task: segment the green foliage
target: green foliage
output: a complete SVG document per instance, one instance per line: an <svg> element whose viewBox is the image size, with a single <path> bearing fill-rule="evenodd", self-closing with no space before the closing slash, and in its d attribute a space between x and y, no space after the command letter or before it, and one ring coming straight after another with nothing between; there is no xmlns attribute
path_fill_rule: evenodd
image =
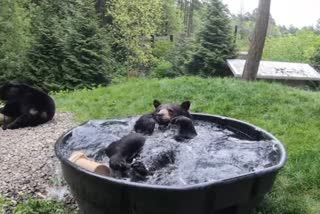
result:
<svg viewBox="0 0 320 214"><path fill-rule="evenodd" d="M207 11L207 5L205 4L203 4L200 8L194 11L193 18L193 24L192 28L193 32L191 33L194 33L190 36L195 37L204 29L204 28Z"/></svg>
<svg viewBox="0 0 320 214"><path fill-rule="evenodd" d="M119 0L115 1L112 1L108 14L112 17L112 24L108 26L108 30L112 33L112 44L114 48L115 54L120 62L122 61L135 70L139 65L145 65L152 59L150 42L144 41L150 39L151 35L155 33L161 23L162 9L162 5L161 0L155 0L151 1L147 0Z"/></svg>
<svg viewBox="0 0 320 214"><path fill-rule="evenodd" d="M153 62L154 65L152 70L151 77L160 78L170 77L174 77L178 75L177 74L173 72L173 65L168 61L161 59L154 59Z"/></svg>
<svg viewBox="0 0 320 214"><path fill-rule="evenodd" d="M192 48L180 49L184 45L179 39L186 35L191 35L203 28L202 19L206 10L206 3L198 0L189 1L185 0L177 2L173 0L136 0L102 1L95 5L96 1L86 0L61 0L53 1L45 0L41 1L23 0L12 1L4 0L0 2L0 82L11 80L20 80L40 87L47 90L75 89L84 87L89 88L93 86L108 84L111 78L120 79L124 76L133 76L150 73L150 69L155 69L154 76L177 76L185 73L185 64L190 62L189 53ZM150 41L150 36L156 34L173 34L176 42L158 45L153 49Z"/></svg>
<svg viewBox="0 0 320 214"><path fill-rule="evenodd" d="M169 52L165 59L169 61L173 66L173 71L178 75L184 75L188 74L187 67L190 63L192 60L192 58L196 51L198 47L198 43L191 38L182 37L177 40L171 52Z"/></svg>
<svg viewBox="0 0 320 214"><path fill-rule="evenodd" d="M320 66L320 46L318 46L314 53L314 54L311 58L311 62L316 65L319 66Z"/></svg>
<svg viewBox="0 0 320 214"><path fill-rule="evenodd" d="M76 214L76 211L69 208L64 204L60 202L48 200L44 200L36 199L29 197L24 201L20 203L16 206L16 202L11 201L5 198L0 198L0 214L10 213L17 214Z"/></svg>
<svg viewBox="0 0 320 214"><path fill-rule="evenodd" d="M196 50L197 46L196 42L192 38L180 37L174 43L166 41L157 42L153 50L153 54L156 58L152 61L153 65L151 72L151 76L159 78L169 77L170 78L187 74L187 66L192 59L192 57Z"/></svg>
<svg viewBox="0 0 320 214"><path fill-rule="evenodd" d="M310 60L314 55L316 51L316 48L320 46L320 36L313 32L309 31L301 31L296 34L285 36L284 37L268 38L264 49L263 58L265 60L295 62L310 63Z"/></svg>
<svg viewBox="0 0 320 214"><path fill-rule="evenodd" d="M249 42L251 37L254 32L254 30L256 23L256 19L258 11L258 9L256 9L251 12L247 12L244 14L232 15L232 24L233 26L238 25L238 29L237 40L240 42L236 44L239 46L241 50L248 50L249 48ZM275 37L279 36L284 35L284 31L283 33L282 30L287 30L285 26L278 26L275 21L271 14L269 20L269 22L267 34L268 37ZM243 45L246 44L246 46Z"/></svg>
<svg viewBox="0 0 320 214"><path fill-rule="evenodd" d="M75 212L65 207L64 204L58 202L46 200L41 200L29 198L24 202L20 204L13 210L13 214L68 214L75 213Z"/></svg>
<svg viewBox="0 0 320 214"><path fill-rule="evenodd" d="M7 211L8 210L11 208L9 207L13 205L13 203L5 198L1 197L1 194L0 197L0 214L5 214Z"/></svg>
<svg viewBox="0 0 320 214"><path fill-rule="evenodd" d="M154 46L152 50L152 53L154 57L158 58L162 58L167 56L172 50L175 44L170 41L165 40L163 41L159 41L155 42Z"/></svg>
<svg viewBox="0 0 320 214"><path fill-rule="evenodd" d="M234 45L231 33L230 22L228 15L228 11L225 5L219 0L211 0L209 5L204 28L200 34L200 47L196 54L194 55L193 60L190 64L188 70L192 74L198 74L206 76L216 75L218 72L222 72L226 63L226 59L231 58L235 56L235 45Z"/></svg>
<svg viewBox="0 0 320 214"><path fill-rule="evenodd" d="M1 0L0 3L0 81L14 78L18 72L19 72L23 69L26 58L25 56L27 51L30 47L30 43L32 39L30 32L30 25L32 12L31 7L28 10L27 5L31 3L28 1L21 1Z"/></svg>
<svg viewBox="0 0 320 214"><path fill-rule="evenodd" d="M164 102L180 102L187 99L192 101L191 111L222 115L239 119L255 124L271 132L283 142L286 146L289 157L286 165L277 178L272 193L268 194L264 202L257 210L256 214L281 214L286 213L317 214L319 210L320 198L320 158L319 154L320 150L320 116L319 112L320 100L320 92L309 92L291 88L280 85L261 82L245 82L233 79L204 79L192 77L182 77L184 78L158 80L150 79L136 79L106 88L99 88L92 90L81 90L70 93L60 93L55 96L60 111L73 111L81 122L92 119L114 118L142 114L153 110L152 100L156 98Z"/></svg>
<svg viewBox="0 0 320 214"><path fill-rule="evenodd" d="M91 3L84 1L45 1L40 2L40 9L33 21L35 40L31 49L27 54L28 62L24 74L18 79L25 79L30 82L52 90L73 89L83 87L89 87L94 84L107 84L109 79L110 65L111 64L108 44L104 38L107 34L98 27L98 21L95 17L95 12Z"/></svg>
<svg viewBox="0 0 320 214"><path fill-rule="evenodd" d="M173 35L175 35L183 31L183 21L181 17L181 12L177 7L176 0L162 0L162 5L163 11L161 19L161 24L160 29L156 31L162 35L164 34Z"/></svg>

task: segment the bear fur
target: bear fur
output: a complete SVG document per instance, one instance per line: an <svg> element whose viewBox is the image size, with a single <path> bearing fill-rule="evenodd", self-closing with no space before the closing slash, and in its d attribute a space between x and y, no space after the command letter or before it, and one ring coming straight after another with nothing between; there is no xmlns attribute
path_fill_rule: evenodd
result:
<svg viewBox="0 0 320 214"><path fill-rule="evenodd" d="M141 151L143 147L146 140L141 134L133 133L132 133L121 138L121 139L111 143L106 149L105 152L106 154L109 158L109 165L111 169L125 173L131 167L130 164L133 160ZM141 166L136 163L132 165L133 169L135 169L139 170Z"/></svg>
<svg viewBox="0 0 320 214"><path fill-rule="evenodd" d="M178 134L173 138L177 141L183 141L187 139L191 139L198 135L194 127L193 123L191 119L185 116L177 116L171 120L171 124L178 126Z"/></svg>
<svg viewBox="0 0 320 214"><path fill-rule="evenodd" d="M147 115L142 115L136 122L134 126L134 128L135 132L147 135L152 135L153 132L155 128L156 122L154 119L152 114L145 114Z"/></svg>
<svg viewBox="0 0 320 214"><path fill-rule="evenodd" d="M45 123L49 121L54 117L55 113L55 104L53 99L47 94L26 84L8 82L10 83L6 83L0 87L0 100L4 102L5 104L3 108L0 108L0 113L7 117L11 118L12 121L4 123L2 127L4 130L9 129L15 129L22 128L30 126L36 126Z"/></svg>
<svg viewBox="0 0 320 214"><path fill-rule="evenodd" d="M165 104L161 104L161 102L155 99L153 103L155 110L150 114L142 115L136 122L134 126L134 130L138 133L146 134L147 135L151 135L155 128L155 123L159 124L159 129L165 129L162 127L167 127L170 125L175 125L178 129L178 134L173 138L178 141L182 141L186 139L190 139L194 138L197 134L193 124L189 110L191 103L190 101L185 101L179 105L180 104L171 104L173 103Z"/></svg>
<svg viewBox="0 0 320 214"><path fill-rule="evenodd" d="M190 118L191 118L191 116L189 112L190 105L191 105L190 101L185 101L179 105L170 103L168 104L163 104L157 100L154 100L153 104L155 108L155 111L152 113L153 117L158 124L161 125L168 126L171 121L174 118L178 116L184 116Z"/></svg>
<svg viewBox="0 0 320 214"><path fill-rule="evenodd" d="M148 169L146 167L143 163L136 160L133 161L139 154L143 148L146 138L140 134L151 135L154 131L156 123L160 126L169 127L178 127L178 134L173 138L178 141L181 141L195 137L197 133L194 127L189 110L191 103L186 101L179 105L177 104L161 104L157 99L153 102L155 109L152 113L143 115L137 120L134 126L135 132L123 137L119 140L111 143L104 151L109 158L109 164L110 168L121 173L121 176L128 176L133 180L143 180L147 175L152 174L156 171L166 166L166 165L174 163L175 159L175 152L170 150L156 155L152 160L152 162Z"/></svg>

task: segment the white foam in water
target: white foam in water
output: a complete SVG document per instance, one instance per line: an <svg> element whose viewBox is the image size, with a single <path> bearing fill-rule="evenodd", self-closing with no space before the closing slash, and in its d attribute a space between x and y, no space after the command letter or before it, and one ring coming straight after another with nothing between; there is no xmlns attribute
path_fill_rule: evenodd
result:
<svg viewBox="0 0 320 214"><path fill-rule="evenodd" d="M215 124L209 122L199 121L193 121L198 134L194 139L183 142L176 142L173 137L177 131L172 128L165 131L161 131L156 128L152 136L146 136L146 142L138 160L143 162L148 167L150 167L158 155L163 153L174 154L175 158L175 162L157 171L144 182L149 184L153 184L171 186L181 186L226 179L263 169L274 165L278 163L279 152L273 141L253 141L232 131L220 128ZM69 157L73 151L83 151L90 157L94 157L98 162L108 163L108 158L98 153L101 149L105 148L111 143L132 132L134 124L138 117L132 117L133 118L115 120L101 121L92 121L75 129L65 145L64 152L65 157Z"/></svg>
<svg viewBox="0 0 320 214"><path fill-rule="evenodd" d="M47 189L47 197L48 199L52 199L60 201L63 201L64 197L69 193L67 186L63 183L63 179L61 166L60 164L56 164L55 168L55 172L54 176L53 185Z"/></svg>

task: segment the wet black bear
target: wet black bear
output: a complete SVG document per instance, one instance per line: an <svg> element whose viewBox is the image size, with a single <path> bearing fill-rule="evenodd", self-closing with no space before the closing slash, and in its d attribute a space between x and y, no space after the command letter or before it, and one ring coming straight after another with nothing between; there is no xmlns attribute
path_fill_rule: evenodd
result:
<svg viewBox="0 0 320 214"><path fill-rule="evenodd" d="M148 169L144 164L138 160L133 160L138 157L145 143L146 139L140 134L132 133L123 137L119 140L113 142L105 149L103 151L109 158L109 167L113 170L114 176L126 177L130 177L130 179L136 181L140 180L144 180L146 176L167 165L174 162L175 156L174 151L167 151L160 154L155 155L151 164Z"/></svg>
<svg viewBox="0 0 320 214"><path fill-rule="evenodd" d="M190 116L189 109L191 104L190 101L185 101L181 104L171 104L173 103L166 104L162 104L158 100L154 100L153 104L155 108L155 110L153 113L141 116L137 121L133 129L138 133L148 134L151 135L154 130L156 122L162 127L166 127L171 124L178 126L178 134L174 137L177 141L181 141L185 139L189 139L194 138L197 134L191 119L191 114Z"/></svg>
<svg viewBox="0 0 320 214"><path fill-rule="evenodd" d="M134 158L138 156L142 149L146 140L142 135L135 133L131 133L112 143L106 148L105 153L109 158L109 165L111 169L121 172L121 176L128 176L127 173L133 173L137 176L140 175L146 177L147 171L144 165L137 162L133 163Z"/></svg>
<svg viewBox="0 0 320 214"><path fill-rule="evenodd" d="M153 131L154 131L156 122L155 121L152 114L145 114L147 115L142 115L136 122L134 126L134 128L135 132L140 133L147 135L152 135Z"/></svg>
<svg viewBox="0 0 320 214"><path fill-rule="evenodd" d="M137 157L143 148L146 139L141 134L151 135L155 128L155 124L166 127L172 125L178 127L178 134L173 138L179 141L194 138L197 134L193 124L189 110L191 103L186 101L179 105L177 104L162 104L156 99L153 103L155 108L154 112L150 114L142 115L136 122L134 126L135 133L133 133L123 137L119 140L111 143L104 151L109 158L109 164L110 168L121 173L121 176L129 176L133 180L139 180L144 179L146 175L151 174L157 170L171 163L174 163L175 157L175 152L170 150L156 155L153 159L151 166L147 169L143 162L135 161L132 160Z"/></svg>
<svg viewBox="0 0 320 214"><path fill-rule="evenodd" d="M6 83L0 87L0 99L5 103L4 107L0 109L0 113L10 119L9 121L5 121L2 127L4 130L9 129L16 129L31 126L36 126L45 123L49 121L54 117L55 111L55 104L52 98L47 94L26 84L18 83L11 83Z"/></svg>
<svg viewBox="0 0 320 214"><path fill-rule="evenodd" d="M177 141L182 141L186 139L191 139L198 135L197 134L196 130L191 119L185 116L177 116L171 120L171 124L177 125L178 127L178 134L173 138Z"/></svg>
<svg viewBox="0 0 320 214"><path fill-rule="evenodd" d="M155 108L155 111L152 113L153 117L159 125L161 125L168 126L172 119L178 116L184 116L188 118L191 118L191 116L189 112L190 105L191 105L190 101L185 101L181 104L173 104L171 103L167 104L163 104L157 100L154 100L153 104Z"/></svg>

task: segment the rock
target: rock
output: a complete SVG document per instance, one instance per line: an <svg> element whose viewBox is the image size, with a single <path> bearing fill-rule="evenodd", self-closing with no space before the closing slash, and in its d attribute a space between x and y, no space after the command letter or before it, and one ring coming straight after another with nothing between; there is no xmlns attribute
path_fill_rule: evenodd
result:
<svg viewBox="0 0 320 214"><path fill-rule="evenodd" d="M0 179L0 194L10 199L17 201L21 200L28 194L32 194L39 198L43 198L47 197L46 194L42 194L40 193L45 192L52 183L52 178L56 176L57 167L60 167L58 160L55 156L54 149L54 145L57 139L64 133L76 125L73 119L73 115L70 113L57 113L54 119L46 124L35 127L15 130L9 130L3 131L0 127Z"/></svg>

